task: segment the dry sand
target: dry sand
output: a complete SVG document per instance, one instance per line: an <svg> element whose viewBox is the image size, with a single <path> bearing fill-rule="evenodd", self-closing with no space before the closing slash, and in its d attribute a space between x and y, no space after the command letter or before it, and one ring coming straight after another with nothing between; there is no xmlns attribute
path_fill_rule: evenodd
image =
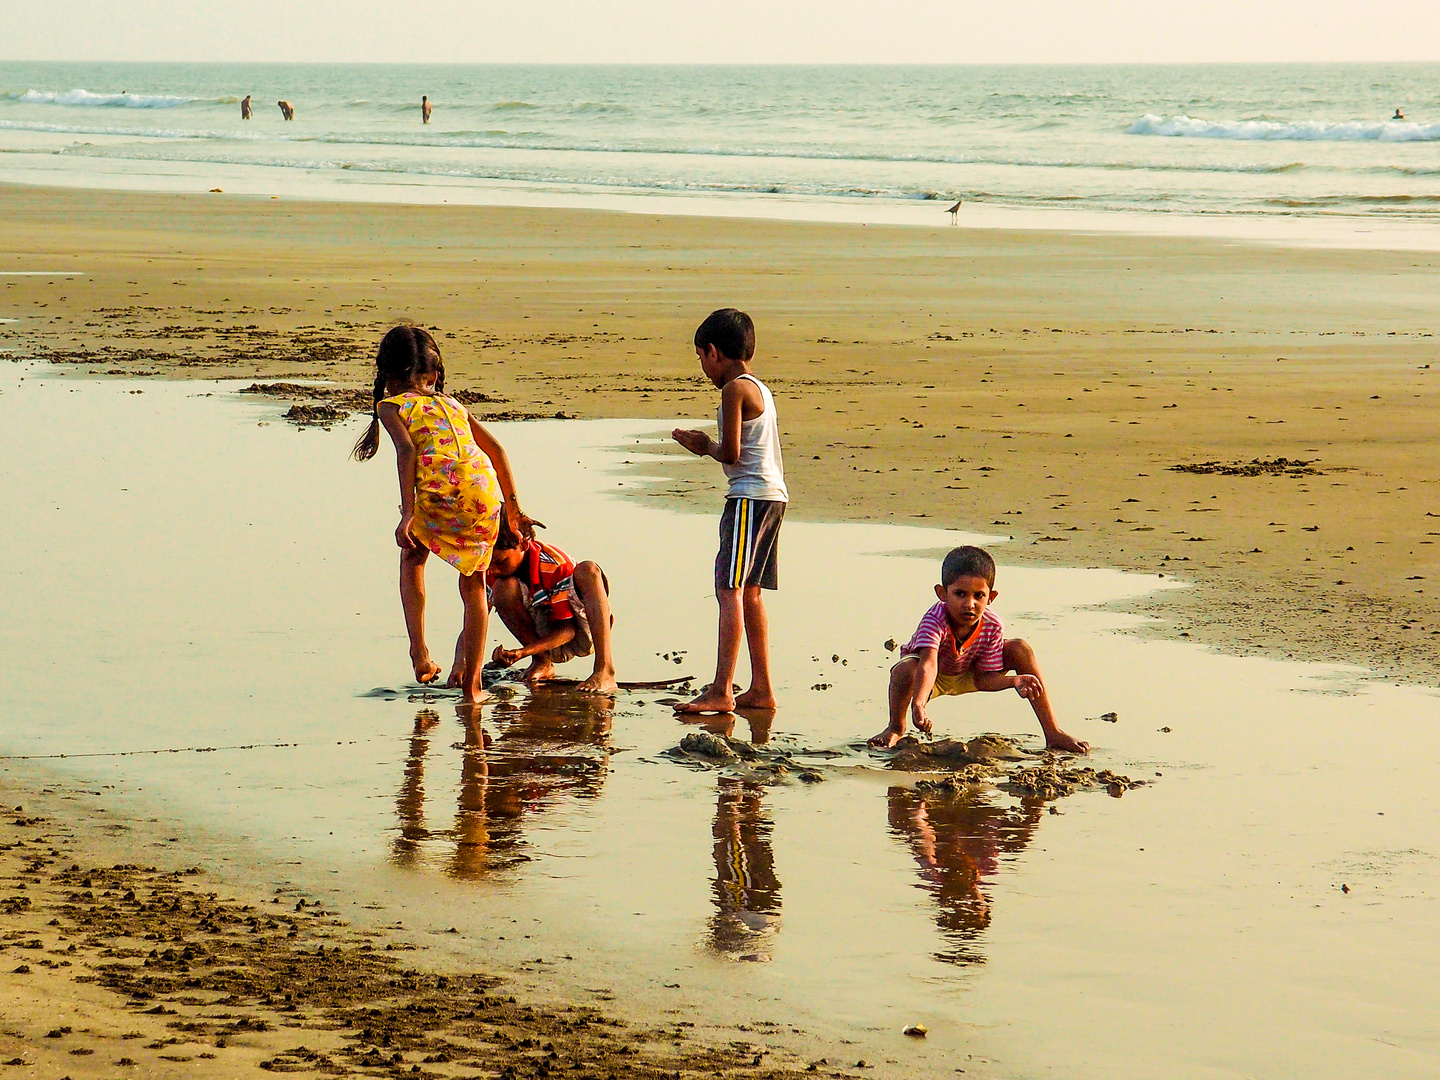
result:
<svg viewBox="0 0 1440 1080"><path fill-rule="evenodd" d="M688 340L699 317L723 302L755 314L761 338L756 368L780 397L794 512L812 519L907 520L1014 535L1000 558L1160 571L1194 584L1153 604L1169 631L1237 650L1363 663L1387 674L1434 684L1440 655L1440 494L1435 487L1437 258L1429 254L1287 249L1222 241L673 218L577 211L321 204L212 195L166 196L0 187L0 272L77 270L85 277L0 277L0 345L95 372L194 377L324 378L363 388L380 331L404 317L438 330L451 383L501 400L482 407L492 416L710 416L717 396L700 378ZM1174 472L1174 465L1282 459L1307 464L1254 475Z"/></svg>

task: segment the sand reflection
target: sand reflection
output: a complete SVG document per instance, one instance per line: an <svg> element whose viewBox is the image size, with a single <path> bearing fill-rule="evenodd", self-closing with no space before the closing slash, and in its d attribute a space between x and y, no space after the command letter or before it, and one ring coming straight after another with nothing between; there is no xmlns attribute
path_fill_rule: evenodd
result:
<svg viewBox="0 0 1440 1080"><path fill-rule="evenodd" d="M889 825L893 834L908 845L918 866L918 887L930 893L937 907L935 919L946 944L934 955L938 961L955 964L985 963L983 940L992 918L992 904L985 886L998 872L1002 855L1020 852L1031 842L1045 808L1040 799L1022 800L1019 805L998 805L993 791L969 791L939 797L897 785L888 792Z"/></svg>
<svg viewBox="0 0 1440 1080"><path fill-rule="evenodd" d="M517 703L505 702L489 706L458 706L455 714L464 738L453 746L461 751L460 782L453 822L449 828L433 828L427 823L425 781L427 756L442 724L438 712L423 708L416 715L403 777L396 799L397 829L391 849L391 862L399 866L437 865L446 875L473 880L531 861L524 825L526 818L550 809L570 798L598 798L606 779L612 711L608 702L541 688Z"/></svg>

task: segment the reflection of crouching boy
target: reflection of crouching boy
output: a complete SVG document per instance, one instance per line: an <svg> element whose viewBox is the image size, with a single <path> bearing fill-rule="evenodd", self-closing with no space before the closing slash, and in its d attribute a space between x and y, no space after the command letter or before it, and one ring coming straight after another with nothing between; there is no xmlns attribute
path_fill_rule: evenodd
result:
<svg viewBox="0 0 1440 1080"><path fill-rule="evenodd" d="M1047 747L1085 754L1090 746L1059 729L1033 650L1023 639L1005 639L1003 623L989 605L999 595L994 589L996 567L993 558L981 548L965 546L951 550L942 563L941 583L934 588L939 601L925 613L912 639L903 647L901 659L892 667L889 693L890 725L870 740L872 746L891 747L905 734L908 713L920 732L931 732L927 703L939 696L1012 689L1029 701L1045 736Z"/></svg>
<svg viewBox="0 0 1440 1080"><path fill-rule="evenodd" d="M528 656L532 659L524 678L533 684L555 676L554 664L594 654L593 674L576 687L580 692L611 693L617 691L611 646L612 619L608 580L599 566L591 560L576 564L559 548L515 536L503 516L486 579L494 609L522 646L514 651L497 646L491 659L507 667Z"/></svg>

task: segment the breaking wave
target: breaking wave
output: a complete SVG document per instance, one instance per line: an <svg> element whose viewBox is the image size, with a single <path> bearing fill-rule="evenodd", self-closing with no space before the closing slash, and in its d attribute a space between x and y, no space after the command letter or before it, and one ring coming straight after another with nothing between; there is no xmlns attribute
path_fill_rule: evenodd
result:
<svg viewBox="0 0 1440 1080"><path fill-rule="evenodd" d="M1210 121L1179 114L1168 119L1152 114L1147 114L1126 129L1126 134L1184 138L1200 138L1257 141L1312 141L1345 142L1355 141L1418 142L1440 141L1440 123L1424 124L1401 120L1377 122L1349 121L1342 122L1308 121L1290 123L1262 120L1232 121Z"/></svg>
<svg viewBox="0 0 1440 1080"><path fill-rule="evenodd" d="M5 97L22 104L43 104L85 107L113 107L143 109L159 109L183 106L203 99L165 95L132 94L128 92L112 93L97 93L78 88L63 92L28 90L23 93L6 93Z"/></svg>

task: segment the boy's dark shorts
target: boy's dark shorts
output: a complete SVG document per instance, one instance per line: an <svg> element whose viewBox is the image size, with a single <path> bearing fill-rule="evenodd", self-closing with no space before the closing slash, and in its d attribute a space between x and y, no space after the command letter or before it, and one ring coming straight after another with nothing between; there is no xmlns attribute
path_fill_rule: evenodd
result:
<svg viewBox="0 0 1440 1080"><path fill-rule="evenodd" d="M717 590L756 586L771 590L778 589L778 537L787 503L735 497L727 499L720 523L720 545L715 567L715 586Z"/></svg>

